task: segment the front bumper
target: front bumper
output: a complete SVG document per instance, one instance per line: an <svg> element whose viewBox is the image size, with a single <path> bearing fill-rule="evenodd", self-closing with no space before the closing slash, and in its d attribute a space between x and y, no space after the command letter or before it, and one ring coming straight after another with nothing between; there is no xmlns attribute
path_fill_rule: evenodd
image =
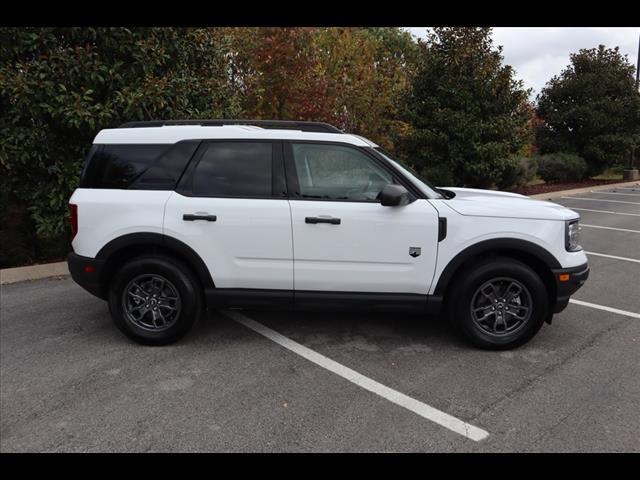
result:
<svg viewBox="0 0 640 480"><path fill-rule="evenodd" d="M559 269L552 270L556 284L556 296L553 308L553 313L558 313L565 309L571 296L584 284L588 277L590 269L587 263L576 267Z"/></svg>
<svg viewBox="0 0 640 480"><path fill-rule="evenodd" d="M69 253L67 261L70 273L74 281L86 290L99 298L106 299L106 290L101 280L104 268L104 262L93 258L81 256L72 252Z"/></svg>

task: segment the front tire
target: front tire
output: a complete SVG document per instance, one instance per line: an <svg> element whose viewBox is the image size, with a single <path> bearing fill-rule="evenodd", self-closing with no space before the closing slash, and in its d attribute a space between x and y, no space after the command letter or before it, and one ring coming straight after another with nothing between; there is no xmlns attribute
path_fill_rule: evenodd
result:
<svg viewBox="0 0 640 480"><path fill-rule="evenodd" d="M506 257L495 257L475 264L465 271L452 286L448 303L449 316L469 341L479 348L495 350L511 349L526 343L538 332L549 312L549 299L544 283L536 272L522 262Z"/></svg>
<svg viewBox="0 0 640 480"><path fill-rule="evenodd" d="M115 275L110 288L108 301L110 310L114 323L129 338L139 343L147 345L166 345L178 341L189 331L196 321L202 308L202 292L199 284L192 272L181 262L168 256L152 255L135 258L124 265Z"/></svg>

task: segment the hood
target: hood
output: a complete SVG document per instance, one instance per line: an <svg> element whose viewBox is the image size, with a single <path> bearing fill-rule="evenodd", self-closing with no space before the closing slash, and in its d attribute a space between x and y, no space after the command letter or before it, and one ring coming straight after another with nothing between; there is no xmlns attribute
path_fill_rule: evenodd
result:
<svg viewBox="0 0 640 480"><path fill-rule="evenodd" d="M499 217L550 220L568 220L578 218L579 214L561 205L552 202L533 199L523 195L513 193L488 190L466 188L442 187L443 189L455 193L455 197L445 200L446 204L460 214L470 216Z"/></svg>

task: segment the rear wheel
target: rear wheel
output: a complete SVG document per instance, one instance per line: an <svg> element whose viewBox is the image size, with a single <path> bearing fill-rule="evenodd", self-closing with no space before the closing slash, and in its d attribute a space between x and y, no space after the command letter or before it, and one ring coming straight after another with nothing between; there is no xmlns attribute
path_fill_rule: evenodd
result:
<svg viewBox="0 0 640 480"><path fill-rule="evenodd" d="M548 295L544 284L536 272L526 265L516 260L503 257L497 257L473 265L461 275L450 290L449 307L449 314L452 320L472 343L481 348L490 349L509 349L523 344L532 338L540 329L549 311Z"/></svg>
<svg viewBox="0 0 640 480"><path fill-rule="evenodd" d="M145 256L134 259L123 266L114 277L109 294L109 307L116 326L127 336L137 342L148 345L163 345L172 343L183 337L195 323L202 307L202 294L198 281L187 267L177 260L163 256Z"/></svg>

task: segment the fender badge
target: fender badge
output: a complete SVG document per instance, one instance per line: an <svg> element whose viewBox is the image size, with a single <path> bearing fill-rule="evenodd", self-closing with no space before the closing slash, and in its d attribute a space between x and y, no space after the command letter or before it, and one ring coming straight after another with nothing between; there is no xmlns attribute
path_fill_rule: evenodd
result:
<svg viewBox="0 0 640 480"><path fill-rule="evenodd" d="M421 247L409 247L409 255L415 258L421 255Z"/></svg>

